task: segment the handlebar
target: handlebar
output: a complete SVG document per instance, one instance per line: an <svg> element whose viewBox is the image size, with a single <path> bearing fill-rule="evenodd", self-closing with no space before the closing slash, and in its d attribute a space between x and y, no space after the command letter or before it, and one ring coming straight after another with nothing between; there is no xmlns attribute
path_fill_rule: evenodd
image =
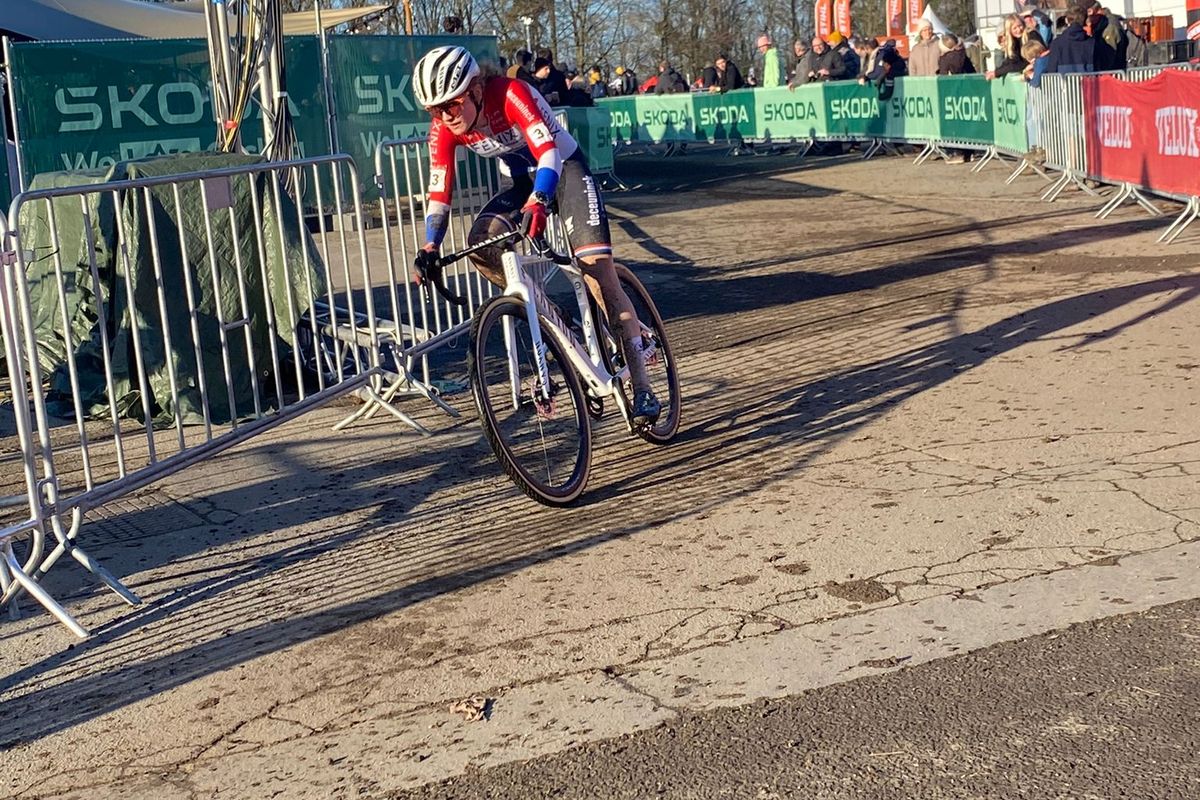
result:
<svg viewBox="0 0 1200 800"><path fill-rule="evenodd" d="M439 295L456 306L467 306L467 299L451 290L445 285L443 268L481 250L498 245L507 245L511 248L510 243L525 236L520 229L505 232L468 246L458 251L440 256L434 263L435 268L427 271L425 278L427 284L432 284ZM529 240L535 252L559 265L570 266L573 262L571 256L557 253L543 235Z"/></svg>

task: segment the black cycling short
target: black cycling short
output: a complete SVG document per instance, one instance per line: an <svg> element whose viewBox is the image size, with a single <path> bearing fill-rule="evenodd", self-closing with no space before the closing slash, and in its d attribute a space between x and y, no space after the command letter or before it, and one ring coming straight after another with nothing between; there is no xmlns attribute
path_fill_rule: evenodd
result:
<svg viewBox="0 0 1200 800"><path fill-rule="evenodd" d="M569 158L564 160L552 208L563 221L572 250L577 257L611 255L612 249L608 219L599 188L579 150ZM524 206L533 190L532 177L527 173L513 176L513 186L492 198L479 213L475 227L482 230L488 229L493 219L499 217L507 221L513 214Z"/></svg>

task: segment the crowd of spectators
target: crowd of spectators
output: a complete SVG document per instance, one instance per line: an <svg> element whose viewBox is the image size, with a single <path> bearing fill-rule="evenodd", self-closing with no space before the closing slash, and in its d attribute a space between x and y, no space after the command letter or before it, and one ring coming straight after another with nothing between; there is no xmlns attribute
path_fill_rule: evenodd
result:
<svg viewBox="0 0 1200 800"><path fill-rule="evenodd" d="M770 34L760 34L754 42L758 55L745 71L723 51L700 69L691 82L670 60L660 60L656 71L641 82L630 65L619 65L610 71L596 64L584 71L558 66L550 49L531 52L523 48L514 53L506 74L530 82L554 105L590 105L598 98L636 94L670 94L694 91L722 93L746 87L796 87L819 81L853 80L878 86L881 96L889 96L896 77L984 73L989 79L1017 74L1037 87L1043 74L1116 70L1147 64L1147 43L1126 21L1095 0L1082 0L1083 4L1070 7L1056 22L1033 3L1006 17L996 34L1000 50L988 53L977 33L964 38L944 30L939 34L931 21L922 18L906 59L893 39L848 38L837 32L794 41L787 68Z"/></svg>

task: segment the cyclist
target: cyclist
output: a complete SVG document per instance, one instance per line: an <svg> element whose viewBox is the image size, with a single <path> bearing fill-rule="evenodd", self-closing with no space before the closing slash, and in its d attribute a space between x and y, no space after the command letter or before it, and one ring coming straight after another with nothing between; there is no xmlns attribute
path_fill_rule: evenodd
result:
<svg viewBox="0 0 1200 800"><path fill-rule="evenodd" d="M641 327L615 272L607 214L601 196L583 154L574 138L560 125L543 97L526 82L482 72L474 57L462 46L441 46L426 53L414 67L414 92L417 100L433 116L429 134L430 169L426 242L413 263L419 281L434 261L448 226L456 147L462 144L480 156L501 158L501 171L512 179L512 187L497 194L480 210L467 239L472 244L517 228L512 218L520 210L522 232L535 239L545 234L549 206L555 202L566 227L569 241L595 295L597 286L603 306L622 343L634 388L633 419L637 426L654 425L661 412L661 404L652 392L640 353ZM493 284L504 287L500 248L488 248L470 256L479 270Z"/></svg>

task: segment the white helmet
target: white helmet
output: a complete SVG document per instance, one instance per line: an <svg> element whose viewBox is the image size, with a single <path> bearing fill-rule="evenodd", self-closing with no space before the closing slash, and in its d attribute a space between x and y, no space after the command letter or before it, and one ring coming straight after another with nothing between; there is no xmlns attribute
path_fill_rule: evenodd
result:
<svg viewBox="0 0 1200 800"><path fill-rule="evenodd" d="M479 72L479 66L469 51L460 46L443 46L432 49L418 61L414 69L414 91L417 102L426 107L436 106L462 95Z"/></svg>

